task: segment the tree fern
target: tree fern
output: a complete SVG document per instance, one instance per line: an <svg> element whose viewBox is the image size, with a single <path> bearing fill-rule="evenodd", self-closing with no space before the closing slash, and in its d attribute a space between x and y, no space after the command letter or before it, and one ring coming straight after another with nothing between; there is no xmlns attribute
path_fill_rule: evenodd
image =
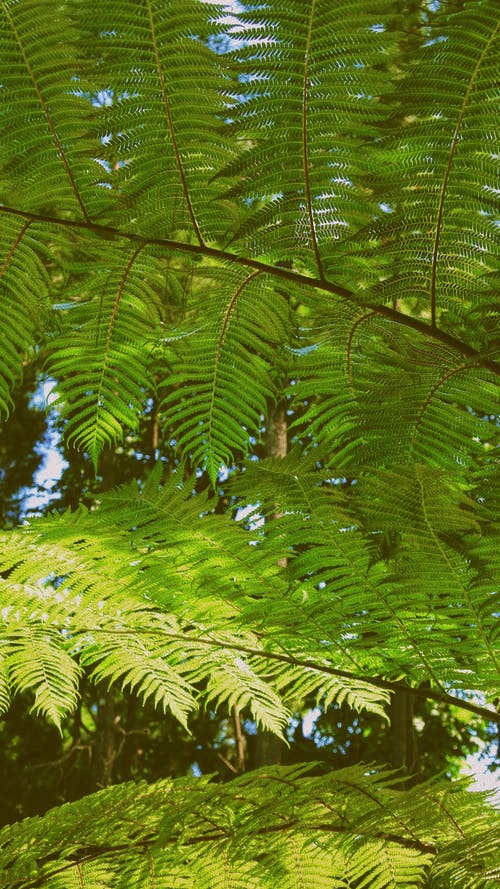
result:
<svg viewBox="0 0 500 889"><path fill-rule="evenodd" d="M311 633L296 634L296 621L284 620L291 601L276 568L277 547L251 546L251 535L220 516L207 515L200 524L198 498L186 498L173 483L153 495L154 479L143 495L118 490L104 500L100 511L49 520L38 524L38 534L5 535L2 560L4 596L10 599L11 607L5 610L3 627L7 665L14 659L13 633L29 616L47 640L54 634L54 645L87 666L92 665L94 680L118 681L173 712L182 722L196 706L201 684L205 700L248 706L257 721L279 732L288 719L277 692L290 701L313 692L327 701L348 699L353 706L379 712L387 694L348 673L322 671L323 661L309 657ZM282 642L270 647L261 640L262 609L267 607L271 626L281 616ZM70 709L65 695L74 695L73 669L62 671L58 718ZM324 666L341 667L338 645L334 659L325 658ZM30 642L23 634L26 671L30 664ZM13 688L23 687L12 669ZM307 621L311 611L302 608L302 619ZM30 669L39 669L36 656ZM33 689L43 684L33 678Z"/></svg>
<svg viewBox="0 0 500 889"><path fill-rule="evenodd" d="M1 411L6 414L24 363L37 350L55 383L67 438L95 462L138 424L149 398L159 403L161 434L178 452L177 471L107 493L92 506L3 533L0 554L0 709L7 709L12 692L31 693L34 708L58 725L76 704L81 669L97 682L117 684L173 713L184 726L199 705L240 708L262 727L284 735L291 710L311 695L325 708L336 702L382 716L393 693L421 696L499 721L493 705L498 692L495 504L496 364L494 351L495 195L494 109L498 50L498 11L493 0L412 4L312 0L249 2L227 17L221 2L5 0L0 5L0 101L5 125L0 150ZM363 766L348 772L313 774L300 767L243 775L226 787L195 779L114 788L0 832L4 887L138 886L484 887L498 879L496 813L479 798L443 783L412 791L396 790L394 775ZM257 459L271 402L280 399L288 408L294 449L285 459ZM230 508L220 516L215 494L224 476ZM205 472L212 493L193 492Z"/></svg>

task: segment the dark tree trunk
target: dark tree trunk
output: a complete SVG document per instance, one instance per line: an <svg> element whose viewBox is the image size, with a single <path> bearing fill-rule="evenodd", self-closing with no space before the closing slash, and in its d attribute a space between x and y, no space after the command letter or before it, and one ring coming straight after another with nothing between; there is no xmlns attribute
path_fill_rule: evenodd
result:
<svg viewBox="0 0 500 889"><path fill-rule="evenodd" d="M287 453L287 426L286 401L281 401L276 404L269 402L268 407L266 438L266 457L285 457ZM257 733L255 752L255 767L257 768L268 765L280 764L285 747L281 739L269 731L263 730ZM287 561L285 557L277 563L286 568ZM279 512L277 511L270 516L271 521L279 516Z"/></svg>
<svg viewBox="0 0 500 889"><path fill-rule="evenodd" d="M92 748L91 785L91 792L100 789L113 783L115 761L118 754L118 746L119 742L116 729L113 691L103 690L98 702L97 724L94 742Z"/></svg>
<svg viewBox="0 0 500 889"><path fill-rule="evenodd" d="M390 708L392 753L391 762L392 766L400 771L401 775L408 776L404 783L397 785L402 789L407 789L415 783L413 776L417 766L417 754L415 733L413 724L414 710L414 698L403 691L398 691L392 695Z"/></svg>

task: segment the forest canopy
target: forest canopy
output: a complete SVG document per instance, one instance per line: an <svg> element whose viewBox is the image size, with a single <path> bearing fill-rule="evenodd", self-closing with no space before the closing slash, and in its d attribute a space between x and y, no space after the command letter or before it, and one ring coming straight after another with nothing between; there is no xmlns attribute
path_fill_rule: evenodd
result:
<svg viewBox="0 0 500 889"><path fill-rule="evenodd" d="M498 154L499 15L495 0L271 0L230 3L175 0L4 0L0 4L0 405L1 417L0 662L1 762L7 800L0 837L1 888L207 887L483 889L500 881L498 812L488 795L470 791L457 774L475 739L490 747L499 734L498 557ZM47 441L61 449L67 466L43 515L27 515L22 503ZM42 386L51 391L48 434L36 406Z"/></svg>

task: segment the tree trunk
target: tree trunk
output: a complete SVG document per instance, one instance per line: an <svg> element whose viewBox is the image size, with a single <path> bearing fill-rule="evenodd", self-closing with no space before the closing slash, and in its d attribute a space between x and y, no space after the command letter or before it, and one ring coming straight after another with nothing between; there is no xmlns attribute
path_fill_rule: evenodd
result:
<svg viewBox="0 0 500 889"><path fill-rule="evenodd" d="M95 737L92 749L91 786L92 792L112 784L115 759L118 753L118 741L115 720L115 709L113 692L103 689L102 694L99 698L98 703L97 723Z"/></svg>
<svg viewBox="0 0 500 889"><path fill-rule="evenodd" d="M287 430L286 401L281 401L276 404L269 402L268 407L266 437L266 457L285 457L287 453ZM257 733L255 752L255 768L280 763L285 747L283 741L272 733L266 730L262 730ZM288 561L284 558L279 560L278 564L284 568ZM270 516L270 520L277 518L281 514L277 511Z"/></svg>
<svg viewBox="0 0 500 889"><path fill-rule="evenodd" d="M401 789L407 789L415 783L411 773L415 772L417 761L416 741L413 723L414 709L414 700L412 696L403 691L398 691L392 695L390 708L392 752L391 765L409 778L397 786Z"/></svg>

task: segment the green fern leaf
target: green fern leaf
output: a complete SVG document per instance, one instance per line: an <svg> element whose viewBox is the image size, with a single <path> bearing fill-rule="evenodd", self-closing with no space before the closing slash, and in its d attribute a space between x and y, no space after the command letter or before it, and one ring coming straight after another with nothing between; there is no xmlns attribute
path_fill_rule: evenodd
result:
<svg viewBox="0 0 500 889"><path fill-rule="evenodd" d="M10 680L14 689L19 692L30 690L36 694L32 710L49 718L60 730L63 715L75 709L78 698L78 680L81 673L74 661L64 650L64 638L59 630L55 627L39 625L26 621L20 626L10 628L10 642L6 657L6 664Z"/></svg>
<svg viewBox="0 0 500 889"><path fill-rule="evenodd" d="M10 393L22 376L23 362L31 354L43 328L44 315L48 309L46 302L48 279L39 255L41 244L27 221L8 219L0 234L0 334L3 344L0 368L0 413L3 417L9 413L12 405Z"/></svg>
<svg viewBox="0 0 500 889"><path fill-rule="evenodd" d="M68 314L71 325L61 337L47 364L48 373L57 379L62 415L67 418L67 439L85 449L96 465L102 448L122 439L124 428L137 428L139 418L151 380L149 372L151 340L158 318L157 298L149 281L158 274L153 258L143 256L139 247L129 253L123 271L118 264L124 255L119 250L113 260L110 250L108 261L112 268L107 267L101 276L96 274L92 283L93 292L89 300L76 305Z"/></svg>
<svg viewBox="0 0 500 889"><path fill-rule="evenodd" d="M233 275L213 275L213 283L218 282L223 291L212 298L210 312L213 320L187 340L179 340L177 347L178 357L172 373L164 380L168 389L160 404L179 449L195 465L201 464L207 471L214 485L221 467L232 463L234 454L247 452L249 435L259 436L260 418L266 409L266 400L274 391L271 369L275 359L275 351L287 336L288 312L285 299L256 272L233 283ZM189 388L190 398L183 398L181 393Z"/></svg>

